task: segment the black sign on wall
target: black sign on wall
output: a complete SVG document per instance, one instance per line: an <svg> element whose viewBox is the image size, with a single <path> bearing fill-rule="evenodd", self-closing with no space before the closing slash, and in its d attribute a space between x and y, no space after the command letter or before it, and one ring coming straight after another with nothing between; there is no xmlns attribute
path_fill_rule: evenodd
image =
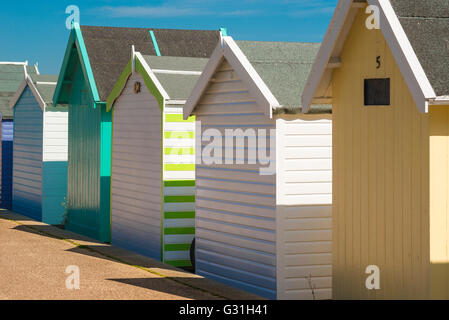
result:
<svg viewBox="0 0 449 320"><path fill-rule="evenodd" d="M385 78L383 79L364 79L364 102L365 106L390 106L390 78Z"/></svg>

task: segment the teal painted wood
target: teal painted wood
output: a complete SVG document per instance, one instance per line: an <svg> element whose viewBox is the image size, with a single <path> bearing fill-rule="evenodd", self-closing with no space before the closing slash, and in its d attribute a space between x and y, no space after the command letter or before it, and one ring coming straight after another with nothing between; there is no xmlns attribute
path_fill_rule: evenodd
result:
<svg viewBox="0 0 449 320"><path fill-rule="evenodd" d="M14 119L13 168L12 209L16 212L40 221L42 220L42 151L43 141L42 137L43 127L43 113L31 90L26 88L14 109Z"/></svg>
<svg viewBox="0 0 449 320"><path fill-rule="evenodd" d="M106 115L105 107L103 104L95 106L87 81L81 67L71 66L74 71L71 76L73 80L71 89L68 95L69 100L68 141L68 169L67 210L68 214L67 229L74 231L104 242L110 242L110 213L109 209L110 195L110 152L101 157L102 145L110 144L110 116ZM80 64L78 58L74 63ZM107 150L103 145L103 152ZM101 162L105 164L102 169Z"/></svg>
<svg viewBox="0 0 449 320"><path fill-rule="evenodd" d="M65 200L67 192L67 161L49 161L43 162L42 171L43 176L42 187L42 219L45 223L52 224L62 224L64 217L63 217L65 208L63 207L63 203Z"/></svg>

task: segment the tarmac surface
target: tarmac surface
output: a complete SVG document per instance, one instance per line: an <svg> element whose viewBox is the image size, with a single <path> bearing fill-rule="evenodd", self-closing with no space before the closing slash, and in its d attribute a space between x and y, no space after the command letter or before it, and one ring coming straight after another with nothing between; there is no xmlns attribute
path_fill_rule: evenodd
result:
<svg viewBox="0 0 449 320"><path fill-rule="evenodd" d="M194 274L164 264L158 261L106 244L98 242L63 229L37 222L9 211L0 211L0 299L27 300L180 300L219 300L223 299L242 300L262 299L257 296L210 280Z"/></svg>

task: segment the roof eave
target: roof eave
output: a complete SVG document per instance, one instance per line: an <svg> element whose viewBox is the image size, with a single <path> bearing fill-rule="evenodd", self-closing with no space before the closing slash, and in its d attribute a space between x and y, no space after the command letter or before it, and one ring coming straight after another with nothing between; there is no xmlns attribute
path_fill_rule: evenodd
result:
<svg viewBox="0 0 449 320"><path fill-rule="evenodd" d="M54 104L52 105L56 105L60 103L60 96L62 89L64 85L64 81L72 49L74 44L76 44L77 53L81 63L82 70L84 75L87 80L92 98L94 102L94 105L102 102L99 95L89 58L80 27L78 23L74 23L72 28L66 50L55 91L53 98Z"/></svg>

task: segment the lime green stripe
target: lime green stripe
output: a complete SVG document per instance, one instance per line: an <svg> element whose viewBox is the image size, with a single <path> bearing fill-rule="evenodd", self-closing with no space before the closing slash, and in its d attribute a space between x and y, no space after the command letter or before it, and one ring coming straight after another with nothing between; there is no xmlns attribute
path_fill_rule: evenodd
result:
<svg viewBox="0 0 449 320"><path fill-rule="evenodd" d="M164 196L164 202L167 203L191 203L195 202L195 196Z"/></svg>
<svg viewBox="0 0 449 320"><path fill-rule="evenodd" d="M164 215L165 219L194 219L195 217L195 212L185 211L187 212L165 212Z"/></svg>
<svg viewBox="0 0 449 320"><path fill-rule="evenodd" d="M196 149L192 147L188 148L182 148L177 147L173 148L165 148L164 151L165 155L193 155L195 150Z"/></svg>
<svg viewBox="0 0 449 320"><path fill-rule="evenodd" d="M195 134L194 132L186 131L170 131L164 133L164 137L168 139L191 139L195 138Z"/></svg>
<svg viewBox="0 0 449 320"><path fill-rule="evenodd" d="M165 244L165 251L186 251L190 250L191 244Z"/></svg>
<svg viewBox="0 0 449 320"><path fill-rule="evenodd" d="M192 266L190 261L188 260L164 260L165 263L175 267L188 267Z"/></svg>
<svg viewBox="0 0 449 320"><path fill-rule="evenodd" d="M187 119L188 120L183 120L183 115L181 114L168 114L167 113L165 122L195 122L195 116L192 116Z"/></svg>
<svg viewBox="0 0 449 320"><path fill-rule="evenodd" d="M165 228L164 233L166 235L172 235L189 234L195 234L195 228L193 227L186 227L184 228Z"/></svg>
<svg viewBox="0 0 449 320"><path fill-rule="evenodd" d="M167 171L195 171L195 164L165 164L164 166L164 170Z"/></svg>
<svg viewBox="0 0 449 320"><path fill-rule="evenodd" d="M173 180L171 181L164 181L164 186L167 187L193 187L196 185L195 180Z"/></svg>

